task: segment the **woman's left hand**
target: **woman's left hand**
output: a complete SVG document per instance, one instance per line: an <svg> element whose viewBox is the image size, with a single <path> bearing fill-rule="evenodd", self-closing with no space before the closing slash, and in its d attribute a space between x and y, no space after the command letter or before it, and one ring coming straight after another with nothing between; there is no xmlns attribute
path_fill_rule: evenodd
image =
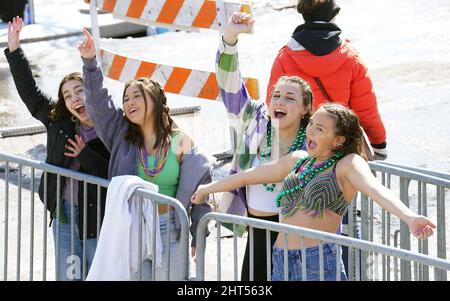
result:
<svg viewBox="0 0 450 301"><path fill-rule="evenodd" d="M416 216L411 218L407 223L412 234L419 239L426 239L433 234L433 228L436 228L436 226L431 220L424 216L418 215Z"/></svg>
<svg viewBox="0 0 450 301"><path fill-rule="evenodd" d="M85 147L85 143L81 137L75 134L76 142L69 138L68 141L71 145L65 145L66 149L67 149L72 152L65 152L64 155L67 155L65 156L76 158Z"/></svg>
<svg viewBox="0 0 450 301"><path fill-rule="evenodd" d="M205 202L208 195L204 188L205 185L199 185L199 186L196 192L195 191L191 198L191 202L194 204L201 204Z"/></svg>

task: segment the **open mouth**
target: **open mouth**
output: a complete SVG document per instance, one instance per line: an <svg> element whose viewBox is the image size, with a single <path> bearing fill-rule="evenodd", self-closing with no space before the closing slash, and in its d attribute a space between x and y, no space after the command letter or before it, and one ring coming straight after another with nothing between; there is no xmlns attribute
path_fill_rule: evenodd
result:
<svg viewBox="0 0 450 301"><path fill-rule="evenodd" d="M280 109L275 109L274 111L274 115L276 119L280 119L286 116L287 114L286 112Z"/></svg>
<svg viewBox="0 0 450 301"><path fill-rule="evenodd" d="M85 111L85 106L83 105L79 105L75 107L75 111L79 114L81 114L85 113L86 109Z"/></svg>
<svg viewBox="0 0 450 301"><path fill-rule="evenodd" d="M138 111L136 108L132 108L134 109L130 109L129 112L130 115Z"/></svg>
<svg viewBox="0 0 450 301"><path fill-rule="evenodd" d="M317 147L317 143L313 141L309 140L308 141L307 146L308 150L313 150Z"/></svg>

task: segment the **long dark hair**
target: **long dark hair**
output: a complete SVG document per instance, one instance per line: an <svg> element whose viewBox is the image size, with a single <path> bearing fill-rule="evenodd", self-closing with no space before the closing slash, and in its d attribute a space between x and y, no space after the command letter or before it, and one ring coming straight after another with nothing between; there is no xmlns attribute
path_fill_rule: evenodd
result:
<svg viewBox="0 0 450 301"><path fill-rule="evenodd" d="M303 99L302 97L302 102L303 106L307 109L307 113L302 116L300 127L304 128L308 125L310 117L312 116L313 112L312 110L313 94L312 90L308 82L297 76L281 76L277 81L272 90L271 99L272 97L276 86L283 82L285 83L292 84L300 86L302 93Z"/></svg>
<svg viewBox="0 0 450 301"><path fill-rule="evenodd" d="M157 82L147 78L141 77L141 78L130 80L125 85L123 93L123 100L125 97L125 93L128 88L133 85L137 86L143 97L145 102L145 117L147 113L148 103L148 100L146 96L145 91L149 93L151 100L154 104L153 115L153 127L156 133L156 139L153 148L155 148L161 143L168 141L168 137L176 131L173 127L174 124L170 114L165 93L161 85ZM125 136L125 140L130 141L130 142L139 146L143 146L144 142L143 134L141 128L137 125L133 123L125 116L124 117L129 125L128 130Z"/></svg>
<svg viewBox="0 0 450 301"><path fill-rule="evenodd" d="M64 96L62 90L62 86L66 83L72 80L74 80L78 81L83 84L83 80L82 75L80 72L74 72L65 76L60 83L58 91L58 99L56 103L53 107L49 114L49 116L50 120L54 121L58 121L74 117L67 108L65 103Z"/></svg>
<svg viewBox="0 0 450 301"><path fill-rule="evenodd" d="M337 152L341 152L344 156L348 154L354 153L359 155L367 161L367 158L363 149L363 131L358 118L352 110L348 109L340 104L334 103L327 103L322 105L319 109L323 109L334 119L336 128L335 133L337 136L341 136L345 137L345 141L342 146L341 146L334 150Z"/></svg>

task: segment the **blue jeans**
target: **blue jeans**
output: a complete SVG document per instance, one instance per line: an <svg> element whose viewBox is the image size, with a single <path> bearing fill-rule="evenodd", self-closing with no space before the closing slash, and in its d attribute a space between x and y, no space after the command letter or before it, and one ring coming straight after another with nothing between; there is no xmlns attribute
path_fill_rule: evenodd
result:
<svg viewBox="0 0 450 301"><path fill-rule="evenodd" d="M55 269L57 260L59 264L57 272L56 279L61 281L82 280L83 252L83 241L79 239L78 220L78 206L74 206L74 254L71 253L71 204L63 201L63 204L67 219L67 224L62 224L55 218L53 221L52 226L55 250ZM86 255L87 269L85 274L86 276L93 259L96 248L97 240L98 239L95 238L86 240ZM57 224L59 224L59 261L56 257L56 247L57 249L56 238Z"/></svg>
<svg viewBox="0 0 450 301"><path fill-rule="evenodd" d="M306 257L303 261L301 250L288 250L288 281L300 281L304 280L311 281L320 281L319 249L318 245L317 247L306 248ZM323 249L324 281L336 281L336 254L337 246L334 244L325 243ZM284 250L279 248L274 245L272 255L272 262L273 266L272 275L272 281L284 281ZM341 266L340 264L340 270L341 280L347 280L343 264L340 257ZM306 279L302 279L302 263L306 264Z"/></svg>
<svg viewBox="0 0 450 301"><path fill-rule="evenodd" d="M168 279L166 275L168 269L167 260L168 249L167 242L168 221L169 219L170 233L170 281L181 281L187 279L183 279L182 270L183 262L181 244L179 240L177 240L177 231L175 228L175 212L171 210L170 214L162 214L159 216L160 222L160 231L162 243L162 265L160 268L156 267L155 280L159 281ZM147 281L152 280L152 261L147 259L141 263L141 280ZM132 273L130 280L135 281L139 280L139 273ZM186 258L187 262L190 258Z"/></svg>

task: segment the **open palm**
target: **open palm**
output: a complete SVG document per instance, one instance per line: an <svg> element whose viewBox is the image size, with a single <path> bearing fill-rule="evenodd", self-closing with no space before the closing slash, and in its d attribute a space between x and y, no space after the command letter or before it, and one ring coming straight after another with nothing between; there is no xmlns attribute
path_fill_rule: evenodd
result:
<svg viewBox="0 0 450 301"><path fill-rule="evenodd" d="M12 23L8 21L8 47L10 52L14 52L20 45L20 40L19 42L20 37L20 33L23 27L23 22L21 18L19 17L14 17Z"/></svg>

